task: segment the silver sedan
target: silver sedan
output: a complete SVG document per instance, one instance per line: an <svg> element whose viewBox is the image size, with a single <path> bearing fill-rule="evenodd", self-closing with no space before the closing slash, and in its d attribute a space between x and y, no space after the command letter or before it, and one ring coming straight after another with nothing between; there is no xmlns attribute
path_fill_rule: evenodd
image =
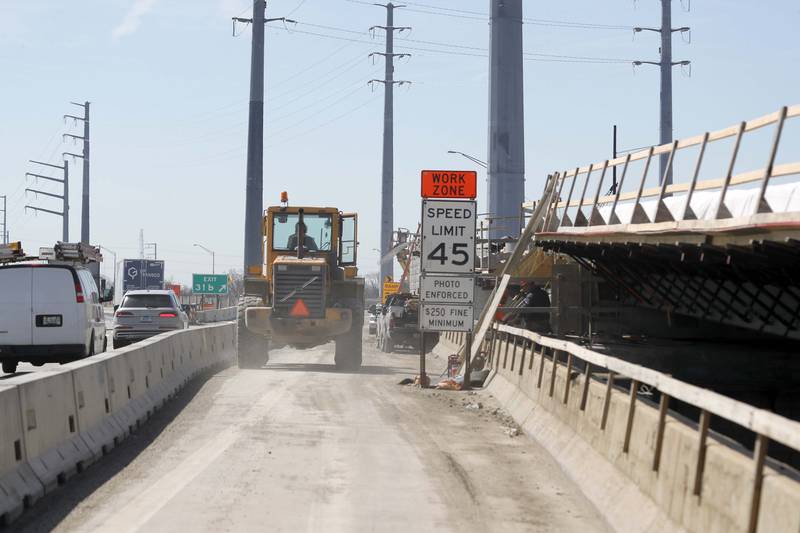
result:
<svg viewBox="0 0 800 533"><path fill-rule="evenodd" d="M136 290L127 292L124 296L120 305L115 311L114 320L113 345L114 349L169 331L188 328L188 317L179 304L173 291L167 290Z"/></svg>

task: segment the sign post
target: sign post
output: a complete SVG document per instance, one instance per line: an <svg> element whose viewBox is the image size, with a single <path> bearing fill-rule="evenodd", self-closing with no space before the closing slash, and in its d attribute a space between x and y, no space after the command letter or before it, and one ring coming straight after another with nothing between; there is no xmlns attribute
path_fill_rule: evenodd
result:
<svg viewBox="0 0 800 533"><path fill-rule="evenodd" d="M474 279L476 220L477 173L473 171L438 171L424 170L421 177L422 215L422 230L419 325L422 336L420 359L420 381L423 385L427 380L425 373L425 332L466 332L465 374L462 390L470 389L471 332L473 328Z"/></svg>

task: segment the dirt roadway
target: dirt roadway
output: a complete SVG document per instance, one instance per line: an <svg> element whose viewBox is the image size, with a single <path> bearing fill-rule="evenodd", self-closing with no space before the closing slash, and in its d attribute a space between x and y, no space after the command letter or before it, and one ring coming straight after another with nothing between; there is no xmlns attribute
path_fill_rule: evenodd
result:
<svg viewBox="0 0 800 533"><path fill-rule="evenodd" d="M266 369L242 371L232 367L187 388L134 435L101 461L37 504L9 529L16 531L250 531L323 532L400 531L455 531L462 532L517 531L588 532L609 531L603 520L542 448L526 436L510 437L509 423L486 393L423 391L396 383L413 373L417 358L411 354L382 355L370 347L365 348L365 366L361 374L336 373L332 367L332 345L309 351L278 350ZM443 361L431 359L432 368L442 368Z"/></svg>

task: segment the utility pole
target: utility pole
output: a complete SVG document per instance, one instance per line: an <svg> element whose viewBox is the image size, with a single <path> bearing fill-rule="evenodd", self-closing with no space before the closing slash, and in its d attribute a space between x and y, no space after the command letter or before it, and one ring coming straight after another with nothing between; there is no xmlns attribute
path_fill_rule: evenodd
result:
<svg viewBox="0 0 800 533"><path fill-rule="evenodd" d="M139 240L139 258L141 259L145 259L144 254L145 246L143 234L143 229L140 229Z"/></svg>
<svg viewBox="0 0 800 533"><path fill-rule="evenodd" d="M90 102L86 101L83 103L71 102L72 105L78 106L84 108L84 116L82 117L68 114L64 115L64 119L71 118L76 121L83 121L84 131L82 136L78 136L71 134L63 134L63 138L69 138L83 141L83 150L81 155L65 152L64 155L83 159L82 207L81 208L81 242L88 245L90 241Z"/></svg>
<svg viewBox="0 0 800 533"><path fill-rule="evenodd" d="M506 236L518 237L521 231L520 216L520 205L524 199L525 187L523 68L522 0L491 0L490 37L489 134L488 143L488 209L490 220L489 239Z"/></svg>
<svg viewBox="0 0 800 533"><path fill-rule="evenodd" d="M152 249L153 251L153 260L157 260L157 243L153 242L149 243L144 243L144 248L147 249Z"/></svg>
<svg viewBox="0 0 800 533"><path fill-rule="evenodd" d="M691 61L672 61L672 34L676 32L690 32L690 27L672 28L671 5L671 0L661 0L662 10L661 15L662 22L660 28L634 27L634 33L649 31L659 33L661 38L660 61L633 61L634 66L645 64L660 66L660 126L659 145L670 144L673 140L672 84L672 67L677 65L686 66L690 65ZM664 152L660 157L660 165L659 184L665 179L668 186L672 183L672 169L667 169L669 154Z"/></svg>
<svg viewBox="0 0 800 533"><path fill-rule="evenodd" d="M371 26L370 31L381 29L385 31L386 35L385 52L373 52L370 57L377 55L383 56L385 60L385 75L383 80L374 79L370 80L369 84L382 83L385 88L383 141L381 203L380 249L381 257L381 294L382 284L387 278L393 278L393 260L385 261L392 246L392 238L394 226L393 215L393 145L393 93L394 85L401 85L411 83L407 81L394 81L394 58L409 57L409 54L395 54L393 44L395 31L399 32L410 30L410 27L394 27L394 9L404 7L390 2L386 4L374 4L385 8L387 12L386 26Z"/></svg>
<svg viewBox="0 0 800 533"><path fill-rule="evenodd" d="M31 160L28 161L32 163L62 170L64 175L61 179L36 173L27 172L24 176L29 177L39 178L63 184L63 195L60 195L36 189L26 188L25 191L43 195L62 200L62 211L60 212L30 205L26 205L25 210L30 209L37 212L44 212L56 215L62 217L62 242L69 242L69 162L65 160L63 166Z"/></svg>
<svg viewBox="0 0 800 533"><path fill-rule="evenodd" d="M276 21L295 23L295 21L284 17L265 19L266 5L265 0L253 0L253 15L251 19L233 17L234 36L236 22L252 24L249 118L246 175L245 235L244 242L244 275L247 276L252 267L256 267L260 274L262 259L263 177L263 145L264 69L264 37L265 23Z"/></svg>
<svg viewBox="0 0 800 533"><path fill-rule="evenodd" d="M0 196L3 201L3 230L1 236L4 244L8 244L7 216L7 196L5 195Z"/></svg>

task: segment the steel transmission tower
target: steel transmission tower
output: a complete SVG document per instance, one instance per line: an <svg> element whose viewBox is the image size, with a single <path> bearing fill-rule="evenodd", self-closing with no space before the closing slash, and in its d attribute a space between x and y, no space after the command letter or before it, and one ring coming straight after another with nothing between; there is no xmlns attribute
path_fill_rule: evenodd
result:
<svg viewBox="0 0 800 533"><path fill-rule="evenodd" d="M660 28L635 27L634 32L650 31L659 33L661 38L660 61L634 61L634 65L650 64L660 66L660 107L659 144L670 144L673 140L672 86L672 68L677 65L687 66L691 61L682 61L674 62L672 58L672 34L676 32L690 32L690 27L672 28L671 5L672 0L661 0L662 11L661 15L662 21ZM667 170L669 153L660 154L660 166L659 183L666 179L667 185L672 184L672 169Z"/></svg>
<svg viewBox="0 0 800 533"><path fill-rule="evenodd" d="M249 117L247 153L244 257L244 275L248 274L251 266L262 265L262 233L261 229L263 206L263 110L264 88L264 30L266 5L264 0L254 0L253 5L253 19L237 19L241 22L252 22L252 36L251 59Z"/></svg>
<svg viewBox="0 0 800 533"><path fill-rule="evenodd" d="M253 15L251 19L233 17L235 36L235 22L252 23L249 119L247 153L244 255L244 276L249 273L251 267L256 267L261 273L262 253L263 181L264 75L264 37L265 23L274 21L295 22L284 17L265 19L266 4L265 0L253 0Z"/></svg>
<svg viewBox="0 0 800 533"><path fill-rule="evenodd" d="M375 4L386 8L387 13L386 26L373 26L369 30L382 29L386 32L385 52L369 54L371 58L377 55L383 56L385 60L385 76L383 80L372 79L369 83L382 83L385 87L382 170L380 247L381 261L381 283L388 277L393 277L393 259L386 260L392 246L392 236L394 228L393 215L393 92L394 84L401 85L411 82L394 80L394 58L399 57L408 57L410 54L394 54L394 31L400 32L412 29L408 27L395 27L393 14L394 8L405 7L391 3L383 4Z"/></svg>
<svg viewBox="0 0 800 533"><path fill-rule="evenodd" d="M69 242L69 163L65 159L62 166L31 160L29 162L40 165L63 170L63 178L61 179L36 173L27 172L25 176L30 177L39 178L63 184L63 195L60 195L36 189L26 188L26 192L33 192L38 196L39 194L62 200L62 212L29 205L25 205L25 209L30 209L37 212L44 212L62 217L62 242Z"/></svg>
<svg viewBox="0 0 800 533"><path fill-rule="evenodd" d="M524 199L525 188L523 69L522 0L491 0L490 36L489 131L488 148L488 210L490 218L489 239L507 236L518 237L521 229L520 206Z"/></svg>
<svg viewBox="0 0 800 533"><path fill-rule="evenodd" d="M65 119L70 118L76 121L82 121L84 128L83 136L78 136L71 134L63 134L63 138L70 138L74 140L83 140L83 146L82 154L77 154L66 152L62 155L83 159L81 222L81 242L87 244L90 242L90 102L86 101L82 103L71 102L71 104L84 108L84 116L64 115Z"/></svg>

